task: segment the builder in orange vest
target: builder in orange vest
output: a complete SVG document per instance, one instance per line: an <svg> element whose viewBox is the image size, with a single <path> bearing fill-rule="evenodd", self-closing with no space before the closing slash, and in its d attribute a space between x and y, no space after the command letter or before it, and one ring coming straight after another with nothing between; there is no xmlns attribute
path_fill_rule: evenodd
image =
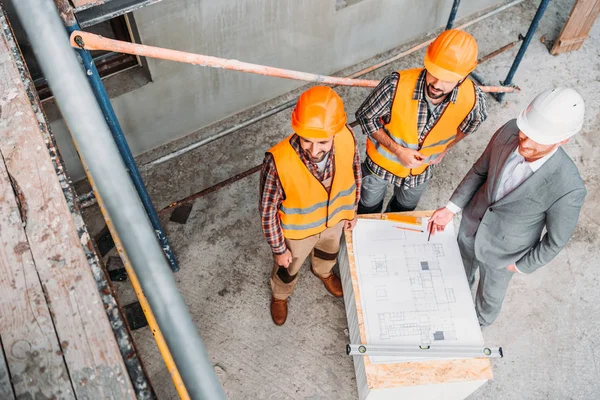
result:
<svg viewBox="0 0 600 400"><path fill-rule="evenodd" d="M367 137L367 156L362 166L362 189L358 214L381 212L388 182L394 185L394 194L387 206L386 212L411 211L415 209L432 175L434 166L440 162L451 147L478 128L487 116L486 101L483 93L467 77L477 64L477 43L471 35L459 30L446 30L429 45L424 60L424 69L412 69L395 72L383 79L356 112L356 118Z"/></svg>
<svg viewBox="0 0 600 400"><path fill-rule="evenodd" d="M274 265L270 281L272 290L271 315L276 325L283 325L288 317L287 299L292 294L298 279L297 275L306 258L310 255L312 272L324 283L326 289L335 297L342 297L342 286L339 278L332 273L338 254L342 229L353 229L356 222L356 212L360 191L360 159L353 134L346 124L346 117L342 100L331 88L316 85L302 94L292 115L292 127L295 132L266 153L262 168L259 209L261 214L263 231L274 255Z"/></svg>

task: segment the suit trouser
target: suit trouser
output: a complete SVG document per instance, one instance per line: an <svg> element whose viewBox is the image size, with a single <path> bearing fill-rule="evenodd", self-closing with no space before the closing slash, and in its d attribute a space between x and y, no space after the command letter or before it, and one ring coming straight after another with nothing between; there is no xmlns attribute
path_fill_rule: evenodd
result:
<svg viewBox="0 0 600 400"><path fill-rule="evenodd" d="M480 277L475 299L475 307L479 321L482 326L486 326L491 325L498 316L501 310L502 305L510 281L514 274L505 268L498 269L487 266L481 262L476 258L474 248L475 236L467 237L459 231L458 238L458 242L467 277L470 287L474 286L475 280L475 272L479 267Z"/></svg>
<svg viewBox="0 0 600 400"><path fill-rule="evenodd" d="M270 281L273 297L284 300L288 298L293 292L298 280L298 273L306 258L310 255L313 272L320 277L325 278L331 275L331 271L335 265L340 247L340 240L345 221L342 221L337 224L316 235L310 236L304 239L299 240L285 239L286 244L292 255L292 261L287 269L274 264Z"/></svg>
<svg viewBox="0 0 600 400"><path fill-rule="evenodd" d="M361 168L362 172L361 195L359 206L359 213L380 213L382 209L384 199L387 188L389 182L374 174L363 161ZM411 188L403 186L394 186L394 195L390 200L386 208L386 212L392 212L413 211L416 207L421 197L428 185L427 181L415 187ZM366 212L360 212L362 210Z"/></svg>

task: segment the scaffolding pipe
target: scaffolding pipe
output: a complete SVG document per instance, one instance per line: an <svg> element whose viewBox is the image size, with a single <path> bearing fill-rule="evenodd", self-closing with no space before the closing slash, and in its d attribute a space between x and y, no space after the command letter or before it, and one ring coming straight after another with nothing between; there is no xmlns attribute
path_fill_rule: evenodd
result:
<svg viewBox="0 0 600 400"><path fill-rule="evenodd" d="M51 0L19 0L14 6L32 45L36 58L40 64L76 145L105 204L105 209L121 239L145 294L152 309L189 394L192 399L225 399L225 395L182 297L177 288L174 278L155 235L152 226L138 197L137 192L88 83L70 46L61 20Z"/></svg>
<svg viewBox="0 0 600 400"><path fill-rule="evenodd" d="M100 35L82 31L72 31L71 36L71 46L89 50L102 50L174 61L209 67L252 73L261 75L292 79L324 84L365 87L375 87L379 82L375 80L361 80L327 76L249 63L231 59L227 59L187 52L145 45L106 38Z"/></svg>
<svg viewBox="0 0 600 400"><path fill-rule="evenodd" d="M231 127L219 132L209 135L197 141L179 149L164 155L147 163L141 165L140 169L144 171L154 166L162 164L197 148L201 147L269 117L294 106L298 100L292 99ZM349 75L347 78L355 78L361 76L378 69L409 55L429 45L435 39L431 39L412 47L392 57ZM515 0L480 16L455 28L461 30L465 29L470 26L525 1L526 0Z"/></svg>
<svg viewBox="0 0 600 400"><path fill-rule="evenodd" d="M447 24L445 28L445 30L447 30L452 29L457 12L460 4L460 0L454 0Z"/></svg>
<svg viewBox="0 0 600 400"><path fill-rule="evenodd" d="M379 84L379 80L365 80L321 75L243 62L237 60L227 59L145 45L104 38L100 35L81 31L71 31L71 43L73 47L79 46L81 49L110 51L187 63L197 65L252 73L267 76L299 80L324 84L374 88ZM515 87L480 87L483 92L515 92Z"/></svg>
<svg viewBox="0 0 600 400"><path fill-rule="evenodd" d="M170 375L175 388L181 400L189 400L189 396L178 371L158 325L141 287L138 279L123 246L122 242L107 211L101 196L97 194L97 187L84 160L81 161L88 180L93 190L77 198L81 209L86 208L95 204L98 204L105 221L127 273L130 281L148 324L154 336L157 347ZM63 21L69 33L69 26L77 26L77 22L71 7L69 3L65 0L54 0L56 6ZM97 99L98 99L97 93L94 93ZM104 112L108 124L109 122ZM133 388L138 388L135 384ZM137 398L142 398L139 394ZM84 49L83 52L88 53Z"/></svg>
<svg viewBox="0 0 600 400"><path fill-rule="evenodd" d="M508 73L505 80L503 81L503 85L512 85L512 80L521 62L537 28L542 17L545 12L550 0L542 0L530 25L528 31ZM504 97L504 93L498 93L495 97L498 102L501 103Z"/></svg>
<svg viewBox="0 0 600 400"><path fill-rule="evenodd" d="M147 322L152 332L159 351L169 373L180 400L190 400L189 395L176 366L154 315L146 297L143 292L138 278L127 255L122 242L107 211L102 199L98 194L97 201L100 209L103 215L109 230L113 236L115 246L122 260L131 284L142 309ZM91 176L86 164L82 162L84 169L93 188L97 187Z"/></svg>
<svg viewBox="0 0 600 400"><path fill-rule="evenodd" d="M166 257L173 272L177 272L180 268L174 255L149 194L146 188L133 156L99 74L89 51L81 48L75 48L81 59L81 62L86 71L86 75L116 144L123 159L134 184ZM74 15L68 0L54 0L57 7L64 22L66 29L69 34L74 31L78 31L81 29Z"/></svg>

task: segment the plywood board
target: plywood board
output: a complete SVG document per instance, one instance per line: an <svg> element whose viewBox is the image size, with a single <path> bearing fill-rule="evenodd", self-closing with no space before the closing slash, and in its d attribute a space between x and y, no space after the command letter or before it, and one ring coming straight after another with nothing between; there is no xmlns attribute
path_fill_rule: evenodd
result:
<svg viewBox="0 0 600 400"><path fill-rule="evenodd" d="M48 133L45 117L39 107L33 87L5 20L2 18L0 38L0 99L2 110L2 123L0 127L0 148L6 168L19 192L21 213L19 217L24 228L33 262L49 306L60 349L59 353L64 357L76 398L91 398L133 399L135 396L83 247L88 245L89 241L79 237L77 226L81 226L81 220L76 225L62 189L69 186L65 173L57 175L56 168L62 168L52 139Z"/></svg>
<svg viewBox="0 0 600 400"><path fill-rule="evenodd" d="M374 364L369 361L369 357L363 357L368 389L380 389L405 386L425 385L463 381L482 381L492 379L492 371L490 361L486 359L440 360L391 364ZM360 340L363 344L367 342L357 274L352 241L352 235L351 231L345 231L345 238L349 268L354 296L354 305L358 319L358 324L360 332ZM429 217L433 211L419 211L406 214L419 217ZM380 219L380 215L360 216L362 218Z"/></svg>

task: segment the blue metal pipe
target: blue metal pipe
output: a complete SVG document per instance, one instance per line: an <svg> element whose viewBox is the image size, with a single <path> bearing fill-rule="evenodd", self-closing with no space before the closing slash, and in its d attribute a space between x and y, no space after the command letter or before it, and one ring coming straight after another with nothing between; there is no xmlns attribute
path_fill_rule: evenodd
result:
<svg viewBox="0 0 600 400"><path fill-rule="evenodd" d="M151 223L172 271L176 273L180 269L177 261L173 253L150 197L145 186L118 120L105 89L99 74L89 51L81 48L76 50L80 57L86 73L87 78L90 84L114 139L123 160ZM65 27L69 35L74 31L82 30L76 20L75 23Z"/></svg>
<svg viewBox="0 0 600 400"><path fill-rule="evenodd" d="M460 4L460 0L454 0L450 15L446 26L445 30L448 30L452 28L454 23L455 18Z"/></svg>
<svg viewBox="0 0 600 400"><path fill-rule="evenodd" d="M529 28L527 33L511 67L505 79L502 83L503 87L512 84L512 80L521 62L533 36L546 9L550 1L551 0L542 0L532 21ZM498 93L496 97L497 101L500 102L503 100L505 93Z"/></svg>

